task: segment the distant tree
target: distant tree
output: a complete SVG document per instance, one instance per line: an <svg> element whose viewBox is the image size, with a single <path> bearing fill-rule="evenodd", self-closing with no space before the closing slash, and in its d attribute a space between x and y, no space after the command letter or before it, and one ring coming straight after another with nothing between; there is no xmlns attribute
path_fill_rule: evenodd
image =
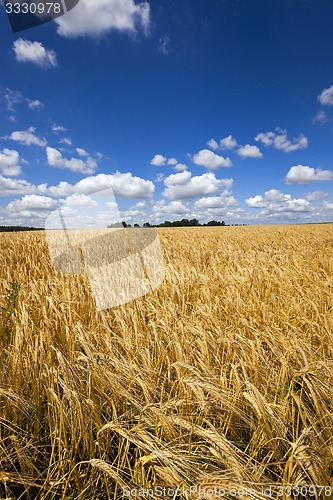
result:
<svg viewBox="0 0 333 500"><path fill-rule="evenodd" d="M134 225L135 228L140 228L140 225L136 223Z"/></svg>
<svg viewBox="0 0 333 500"><path fill-rule="evenodd" d="M144 228L147 228L152 227L150 223L149 222L145 222L143 225Z"/></svg>
<svg viewBox="0 0 333 500"><path fill-rule="evenodd" d="M225 226L225 222L223 221L221 222L213 220L211 221L210 221L205 225L208 226Z"/></svg>

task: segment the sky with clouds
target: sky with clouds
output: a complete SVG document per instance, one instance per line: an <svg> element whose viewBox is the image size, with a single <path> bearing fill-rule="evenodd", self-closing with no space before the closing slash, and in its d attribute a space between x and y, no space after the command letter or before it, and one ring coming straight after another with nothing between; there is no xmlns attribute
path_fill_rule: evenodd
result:
<svg viewBox="0 0 333 500"><path fill-rule="evenodd" d="M213 219L232 224L261 224L333 221L333 129L332 0L84 0L71 11L47 24L13 34L4 7L0 0L0 225L29 225L44 227L47 217L60 206L69 220L105 226L116 217L130 224L196 218L202 223ZM98 193L103 193L103 210L97 213Z"/></svg>

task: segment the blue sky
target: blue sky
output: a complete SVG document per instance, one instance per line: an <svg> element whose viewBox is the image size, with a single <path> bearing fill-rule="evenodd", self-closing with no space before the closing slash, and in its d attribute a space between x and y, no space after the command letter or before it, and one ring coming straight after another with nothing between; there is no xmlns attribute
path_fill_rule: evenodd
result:
<svg viewBox="0 0 333 500"><path fill-rule="evenodd" d="M121 219L129 223L158 222L194 217L204 222L214 219L234 223L258 224L333 221L333 98L332 31L333 3L329 0L149 0L81 0L71 12L47 24L13 34L3 6L0 11L0 225L15 224L43 227L46 219L58 206L62 206L67 219L106 225L110 219L107 211L117 203ZM115 195L98 216L93 211L96 193L111 188Z"/></svg>

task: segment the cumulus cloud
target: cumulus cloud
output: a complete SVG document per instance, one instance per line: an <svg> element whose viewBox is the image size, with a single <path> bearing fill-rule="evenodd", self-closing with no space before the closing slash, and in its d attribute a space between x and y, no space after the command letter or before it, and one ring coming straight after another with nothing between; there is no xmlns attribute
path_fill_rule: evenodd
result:
<svg viewBox="0 0 333 500"><path fill-rule="evenodd" d="M173 201L168 203L164 200L154 202L153 206L153 210L154 216L158 219L164 218L166 216L170 217L171 216L178 216L186 217L190 212L187 206L183 203L179 201Z"/></svg>
<svg viewBox="0 0 333 500"><path fill-rule="evenodd" d="M152 159L150 162L151 165L158 166L175 165L178 163L176 158L167 158L164 156L160 154L156 154Z"/></svg>
<svg viewBox="0 0 333 500"><path fill-rule="evenodd" d="M244 159L247 158L260 158L263 156L260 150L257 146L253 146L249 144L243 145L239 145L234 137L230 134L221 140L219 144L213 138L207 143L210 148L214 150L221 149L225 150L236 151L239 156Z"/></svg>
<svg viewBox="0 0 333 500"><path fill-rule="evenodd" d="M319 102L323 105L330 106L332 106L333 104L333 85L328 88L326 88L322 91L318 97Z"/></svg>
<svg viewBox="0 0 333 500"><path fill-rule="evenodd" d="M65 200L63 200L63 204L67 206L84 207L91 208L89 207L94 207L98 205L96 201L94 200L89 196L82 194L72 194L74 195L67 196Z"/></svg>
<svg viewBox="0 0 333 500"><path fill-rule="evenodd" d="M45 219L51 210L55 210L58 206L58 202L52 198L33 194L24 196L21 200L16 200L8 204L6 211L10 216L22 219L30 218L37 219Z"/></svg>
<svg viewBox="0 0 333 500"><path fill-rule="evenodd" d="M290 168L290 169L285 178L285 182L289 184L295 183L302 184L308 184L319 181L329 181L333 180L333 171L327 170L315 169L308 166L298 165Z"/></svg>
<svg viewBox="0 0 333 500"><path fill-rule="evenodd" d="M221 196L208 197L204 197L195 202L195 209L209 209L222 208L234 206L238 205L237 201L227 190L226 193L219 195Z"/></svg>
<svg viewBox="0 0 333 500"><path fill-rule="evenodd" d="M231 134L221 140L220 143L220 147L223 149L231 150L237 147L238 146L237 141L233 138Z"/></svg>
<svg viewBox="0 0 333 500"><path fill-rule="evenodd" d="M78 172L84 174L91 174L95 172L97 165L97 163L95 159L91 157L87 157L84 161L78 158L74 158L68 159L63 157L60 151L56 149L51 147L47 147L46 150L48 164L53 167L64 169L68 169L74 172Z"/></svg>
<svg viewBox="0 0 333 500"><path fill-rule="evenodd" d="M181 172L182 171L187 170L187 165L185 164L178 163L173 167L175 171Z"/></svg>
<svg viewBox="0 0 333 500"><path fill-rule="evenodd" d="M15 209L19 208L19 209L23 210L27 209L32 210L38 209L39 210L52 210L58 207L58 202L52 198L33 194L24 196L21 200L16 200L8 204L8 211L12 210L15 206Z"/></svg>
<svg viewBox="0 0 333 500"><path fill-rule="evenodd" d="M112 188L114 195L124 199L143 198L147 198L152 197L155 187L152 181L147 180L134 176L130 173L123 173L117 172L109 175L105 174L100 174L96 176L83 179L73 186L74 193L89 194L87 195L103 190Z"/></svg>
<svg viewBox="0 0 333 500"><path fill-rule="evenodd" d="M258 195L244 200L249 208L260 208L264 209L263 213L278 213L303 212L307 212L311 211L311 207L309 201L303 198L293 199L291 195L283 193L276 189L272 189L267 191L264 196Z"/></svg>
<svg viewBox="0 0 333 500"><path fill-rule="evenodd" d="M55 20L58 25L57 33L65 37L71 37L86 36L97 37L113 30L135 33L139 27L142 30L147 33L150 25L150 6L147 1L137 2L133 0L80 0L80 5L63 16Z"/></svg>
<svg viewBox="0 0 333 500"><path fill-rule="evenodd" d="M248 144L244 145L246 146L242 146L237 150L237 154L243 158L262 158L263 156L260 150L257 146L252 146Z"/></svg>
<svg viewBox="0 0 333 500"><path fill-rule="evenodd" d="M5 177L0 174L0 196L4 196L28 194L36 192L36 187L28 182L24 180L18 179L12 179Z"/></svg>
<svg viewBox="0 0 333 500"><path fill-rule="evenodd" d="M173 174L169 175L164 181L165 185L169 187L172 186L178 185L182 185L188 183L192 176L191 172L184 170L186 171L180 172L182 173Z"/></svg>
<svg viewBox="0 0 333 500"><path fill-rule="evenodd" d="M167 159L167 158L162 155L158 154L156 154L152 159L150 162L151 165L158 166L162 166L166 165Z"/></svg>
<svg viewBox="0 0 333 500"><path fill-rule="evenodd" d="M31 62L36 64L43 68L57 67L57 61L56 54L53 50L45 48L42 43L38 42L33 42L20 38L13 43L13 48L17 61L22 62Z"/></svg>
<svg viewBox="0 0 333 500"><path fill-rule="evenodd" d="M0 152L0 170L1 174L11 177L17 176L21 173L21 169L19 165L19 161L20 159L19 154L16 150L12 150L5 148Z"/></svg>
<svg viewBox="0 0 333 500"><path fill-rule="evenodd" d="M23 195L34 194L59 198L63 198L75 195L91 195L111 188L116 196L124 199L147 198L152 198L155 188L152 181L143 179L139 177L134 176L130 173L121 173L117 171L113 174L101 174L87 177L75 184L71 184L67 182L61 182L55 186L49 186L46 184L34 185L24 180L20 179L16 180L5 177L0 174L0 196L15 195Z"/></svg>
<svg viewBox="0 0 333 500"><path fill-rule="evenodd" d="M193 156L193 160L196 165L203 166L207 168L212 170L217 169L221 167L231 167L232 165L230 158L225 158L207 149L203 149Z"/></svg>
<svg viewBox="0 0 333 500"><path fill-rule="evenodd" d="M287 137L287 131L277 128L275 132L271 132L259 133L255 138L256 141L260 141L266 146L273 146L275 149L284 151L285 152L291 152L296 151L300 149L304 149L308 147L308 139L302 134L290 141Z"/></svg>
<svg viewBox="0 0 333 500"><path fill-rule="evenodd" d="M9 137L9 139L18 142L23 145L28 146L34 145L42 147L46 146L47 142L44 138L40 138L36 135L35 134L35 130L37 130L33 127L29 127L26 131L14 131Z"/></svg>
<svg viewBox="0 0 333 500"><path fill-rule="evenodd" d="M219 145L216 140L212 139L210 139L207 143L207 145L210 149L215 150L219 149Z"/></svg>
<svg viewBox="0 0 333 500"><path fill-rule="evenodd" d="M193 178L191 173L187 171L179 173L171 175L164 180L166 187L163 193L164 196L173 200L187 200L215 193L220 189L227 184L230 185L230 179L223 180L217 179L214 173L206 173L200 176L194 176Z"/></svg>

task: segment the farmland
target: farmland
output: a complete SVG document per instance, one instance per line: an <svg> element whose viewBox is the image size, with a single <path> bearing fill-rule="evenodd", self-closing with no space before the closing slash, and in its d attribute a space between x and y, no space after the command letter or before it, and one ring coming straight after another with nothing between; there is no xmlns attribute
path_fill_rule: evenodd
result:
<svg viewBox="0 0 333 500"><path fill-rule="evenodd" d="M333 456L333 225L174 228L158 230L165 262L165 280L159 287L143 297L115 308L101 311L96 310L87 276L56 273L52 266L44 232L0 234L0 317L0 498L45 499L120 499L125 491L138 492L161 487L182 489L177 498L204 498L204 488L225 488L225 498L235 498L234 489L252 490L252 498L277 498L276 493L263 494L265 486L332 485Z"/></svg>

